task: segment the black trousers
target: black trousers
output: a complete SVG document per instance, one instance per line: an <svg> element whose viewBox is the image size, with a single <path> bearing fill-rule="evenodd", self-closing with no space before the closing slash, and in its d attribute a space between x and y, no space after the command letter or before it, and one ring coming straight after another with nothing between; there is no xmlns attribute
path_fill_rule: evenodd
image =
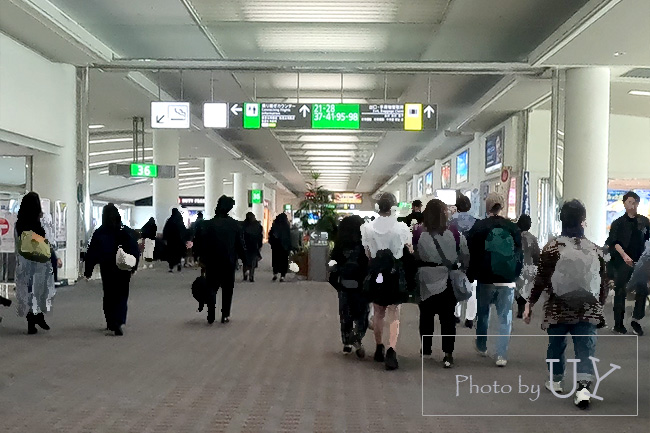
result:
<svg viewBox="0 0 650 433"><path fill-rule="evenodd" d="M283 278L288 273L289 257L290 251L286 250L280 246L276 245L272 247L272 262L273 274L280 274Z"/></svg>
<svg viewBox="0 0 650 433"><path fill-rule="evenodd" d="M103 309L108 329L113 330L126 323L130 280L131 276L130 272L119 271L115 271L115 274L107 275L102 275L103 290L104 294L103 299Z"/></svg>
<svg viewBox="0 0 650 433"><path fill-rule="evenodd" d="M614 274L615 291L614 302L614 320L617 327L623 326L625 314L625 303L627 295L627 284L633 272L633 268L626 265L615 269ZM645 315L646 297L645 291L637 290L635 297L635 304L633 312L633 319L638 320L643 319Z"/></svg>
<svg viewBox="0 0 650 433"><path fill-rule="evenodd" d="M342 341L344 345L355 345L360 344L367 331L368 325L368 318L370 307L368 299L361 292L347 291L338 291L339 305L339 310Z"/></svg>
<svg viewBox="0 0 650 433"><path fill-rule="evenodd" d="M216 307L216 300L218 291L221 287L223 291L222 297L223 303L221 311L224 317L230 317L235 279L235 269L224 271L212 271L206 268L206 280L208 291L208 301L207 305L208 309L208 315L213 315Z"/></svg>
<svg viewBox="0 0 650 433"><path fill-rule="evenodd" d="M419 321L419 329L423 344L422 350L423 354L430 354L432 350L432 338L431 336L434 332L434 325L435 315L438 315L441 328L441 335L446 335L442 340L442 350L446 353L452 353L455 345L456 326L455 313L455 309L457 302L452 288L449 286L441 293L430 297L419 303L420 316Z"/></svg>

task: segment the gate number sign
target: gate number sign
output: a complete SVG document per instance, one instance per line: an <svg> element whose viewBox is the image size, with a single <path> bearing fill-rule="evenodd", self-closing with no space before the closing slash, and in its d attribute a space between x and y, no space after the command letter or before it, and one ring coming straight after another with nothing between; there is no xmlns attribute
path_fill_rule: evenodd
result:
<svg viewBox="0 0 650 433"><path fill-rule="evenodd" d="M154 178L158 177L158 166L154 164L144 164L134 163L130 165L130 172L132 177Z"/></svg>

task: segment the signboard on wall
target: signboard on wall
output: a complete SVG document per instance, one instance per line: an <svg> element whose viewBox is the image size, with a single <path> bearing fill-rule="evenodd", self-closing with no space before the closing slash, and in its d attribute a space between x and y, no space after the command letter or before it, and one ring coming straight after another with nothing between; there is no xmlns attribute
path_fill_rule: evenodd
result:
<svg viewBox="0 0 650 433"><path fill-rule="evenodd" d="M15 252L15 247L14 232L16 220L16 214L13 214L7 211L0 211L0 253L11 253Z"/></svg>
<svg viewBox="0 0 650 433"><path fill-rule="evenodd" d="M507 217L511 219L516 219L517 217L516 209L517 185L515 177L511 177L508 195L508 206Z"/></svg>
<svg viewBox="0 0 650 433"><path fill-rule="evenodd" d="M151 102L151 127L155 129L190 129L190 102Z"/></svg>
<svg viewBox="0 0 650 433"><path fill-rule="evenodd" d="M421 197L423 196L424 190L424 180L423 176L420 176L417 180L417 192L416 197L420 198Z"/></svg>
<svg viewBox="0 0 650 433"><path fill-rule="evenodd" d="M180 198L179 196L179 205L184 206L198 206L203 207L205 204L205 197L185 197L181 196Z"/></svg>
<svg viewBox="0 0 650 433"><path fill-rule="evenodd" d="M447 160L449 161L444 162L441 167L441 185L442 189L447 189L451 187L451 160Z"/></svg>
<svg viewBox="0 0 650 433"><path fill-rule="evenodd" d="M522 186L522 214L530 215L531 211L530 196L530 174L527 170L523 173Z"/></svg>
<svg viewBox="0 0 650 433"><path fill-rule="evenodd" d="M497 171L502 167L503 163L504 128L502 128L486 137L485 142L485 172L490 173Z"/></svg>
<svg viewBox="0 0 650 433"><path fill-rule="evenodd" d="M54 226L55 240L58 248L62 249L66 248L67 236L67 203L60 201L56 201L54 211Z"/></svg>
<svg viewBox="0 0 650 433"><path fill-rule="evenodd" d="M406 191L407 201L409 203L413 201L413 182L412 180L407 182L407 187L406 185L407 193Z"/></svg>
<svg viewBox="0 0 650 433"><path fill-rule="evenodd" d="M456 184L460 184L468 181L468 150L466 150L459 154L456 158L456 176L457 174Z"/></svg>
<svg viewBox="0 0 650 433"><path fill-rule="evenodd" d="M363 204L363 193L343 192L345 193L332 193L332 200L334 204Z"/></svg>
<svg viewBox="0 0 650 433"><path fill-rule="evenodd" d="M433 193L433 171L431 171L426 174L425 179L425 194L428 195L432 195Z"/></svg>

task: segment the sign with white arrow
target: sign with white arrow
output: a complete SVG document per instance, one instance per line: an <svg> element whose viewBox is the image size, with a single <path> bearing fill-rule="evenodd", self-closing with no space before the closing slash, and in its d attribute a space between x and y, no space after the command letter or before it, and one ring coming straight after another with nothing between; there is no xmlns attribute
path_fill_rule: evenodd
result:
<svg viewBox="0 0 650 433"><path fill-rule="evenodd" d="M151 127L155 129L190 129L190 102L151 102Z"/></svg>
<svg viewBox="0 0 650 433"><path fill-rule="evenodd" d="M310 108L306 105L302 105L302 106L299 110L303 117L304 118L308 116L306 115L310 113Z"/></svg>

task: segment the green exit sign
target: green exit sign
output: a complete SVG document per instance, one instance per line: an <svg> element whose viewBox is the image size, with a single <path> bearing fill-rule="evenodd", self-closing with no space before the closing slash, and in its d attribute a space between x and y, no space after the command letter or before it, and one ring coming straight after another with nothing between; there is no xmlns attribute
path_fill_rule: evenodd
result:
<svg viewBox="0 0 650 433"><path fill-rule="evenodd" d="M410 208L411 206L411 204L406 202L400 202L398 206L400 208Z"/></svg>
<svg viewBox="0 0 650 433"><path fill-rule="evenodd" d="M263 199L263 195L262 190L251 190L251 203L254 204L262 204Z"/></svg>
<svg viewBox="0 0 650 433"><path fill-rule="evenodd" d="M136 177L157 178L158 176L158 166L154 164L144 164L134 163L130 165L130 172L132 177Z"/></svg>
<svg viewBox="0 0 650 433"><path fill-rule="evenodd" d="M360 108L359 104L312 104L312 129L359 129L360 125Z"/></svg>
<svg viewBox="0 0 650 433"><path fill-rule="evenodd" d="M289 204L285 204L284 207L284 211L286 211L291 212L292 210L292 206Z"/></svg>

